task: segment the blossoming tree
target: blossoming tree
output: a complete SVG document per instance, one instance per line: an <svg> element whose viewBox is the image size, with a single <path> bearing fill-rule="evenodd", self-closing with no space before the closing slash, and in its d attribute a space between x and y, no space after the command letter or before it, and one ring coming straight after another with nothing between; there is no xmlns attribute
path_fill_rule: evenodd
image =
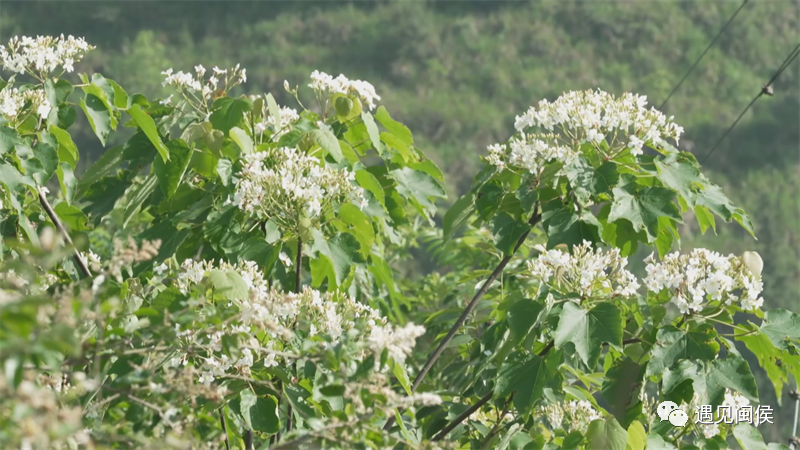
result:
<svg viewBox="0 0 800 450"><path fill-rule="evenodd" d="M314 72L307 86L316 104L303 107L300 87L283 86L301 110L278 105L273 95L234 96L230 91L248 80L243 67L164 71L163 84L175 90L168 98L151 102L99 74L68 76L90 46L80 38L15 38L0 50L3 68L16 74L0 85L0 217L2 237L0 296L0 442L4 448L473 448L562 449L725 448L732 437L748 450L765 447L753 425L723 420L720 411L742 411L759 401L755 380L735 341L755 354L779 394L789 378L800 379L800 316L785 310L762 311L761 261L756 254L723 256L700 248L680 255L678 225L692 212L704 233L719 219L737 222L752 234L751 219L702 174L695 159L666 142L679 139L683 129L635 95L614 96L601 91L572 92L532 108L516 119L516 133L505 143L492 145L471 190L454 203L437 229L435 200L443 198L442 173L415 145L411 131L391 117L371 83ZM68 131L79 109L103 146L116 131L124 143L110 148L80 177L73 174L80 154ZM420 241L450 270L405 280L394 272ZM655 404L664 400L711 416L678 429L659 419ZM642 280L629 271L627 258L641 245L655 247Z"/></svg>

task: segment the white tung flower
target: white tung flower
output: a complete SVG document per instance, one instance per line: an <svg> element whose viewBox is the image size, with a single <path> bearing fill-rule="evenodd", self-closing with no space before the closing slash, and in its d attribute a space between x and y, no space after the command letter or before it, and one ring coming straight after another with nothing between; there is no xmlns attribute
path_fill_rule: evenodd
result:
<svg viewBox="0 0 800 450"><path fill-rule="evenodd" d="M375 102L381 99L377 94L373 85L365 81L359 80L350 80L342 74L335 78L323 72L315 70L310 76L311 80L309 87L320 93L327 95L339 94L352 95L358 98L372 111L375 107ZM287 82L284 86L288 86Z"/></svg>
<svg viewBox="0 0 800 450"><path fill-rule="evenodd" d="M347 169L337 169L321 164L317 158L303 154L295 148L286 147L266 152L258 152L245 155L243 168L237 175L235 183L237 188L232 202L245 212L266 217L277 217L296 227L298 212L312 218L318 217L335 201L341 202L352 201L358 203L364 198L364 191L352 183L355 175Z"/></svg>
<svg viewBox="0 0 800 450"><path fill-rule="evenodd" d="M641 154L643 144L648 143L658 146L664 143L666 138L672 138L678 144L683 128L673 122L673 117L667 117L653 107L647 110L647 97L629 93L616 97L601 90L566 92L552 102L545 99L540 101L536 107L532 107L524 114L516 117L515 127L520 133L533 127L549 131L559 130L569 136L598 144L608 136L612 136L615 142L617 136L627 137L629 142L620 142L623 148L628 148L633 155Z"/></svg>
<svg viewBox="0 0 800 450"><path fill-rule="evenodd" d="M677 252L668 255L660 262L655 262L653 255L648 258L646 269L648 275L644 280L648 290L655 293L666 291L671 295L671 302L676 305L683 315L703 310L709 302L715 301L728 305L738 302L742 310L751 311L759 309L763 304L763 300L760 296L763 286L760 275L754 275L742 259L733 255L724 256L716 252L701 248L693 250L689 255L682 255Z"/></svg>
<svg viewBox="0 0 800 450"><path fill-rule="evenodd" d="M396 361L401 362L405 361L406 356L410 354L414 347L416 338L422 336L425 332L425 328L409 322L405 327L399 328L394 328L389 323L385 326L377 326L373 328L368 340L371 348L376 353L381 353L384 349L388 351L388 355Z"/></svg>
<svg viewBox="0 0 800 450"><path fill-rule="evenodd" d="M65 39L63 34L58 37L46 36L38 36L34 39L26 36L12 38L6 46L0 46L0 60L4 69L10 71L18 73L48 74L55 71L60 67L67 72L72 72L74 63L80 61L87 52L96 48L86 43L83 38L76 38L70 35Z"/></svg>
<svg viewBox="0 0 800 450"><path fill-rule="evenodd" d="M601 249L593 250L590 242L584 241L582 245L574 246L572 254L554 249L541 254L538 258L527 263L529 274L541 283L546 284L564 293L576 292L585 297L594 297L608 295L627 297L635 295L639 287L639 283L634 275L626 269L627 263L627 258L621 256L618 249L613 248L605 252Z"/></svg>

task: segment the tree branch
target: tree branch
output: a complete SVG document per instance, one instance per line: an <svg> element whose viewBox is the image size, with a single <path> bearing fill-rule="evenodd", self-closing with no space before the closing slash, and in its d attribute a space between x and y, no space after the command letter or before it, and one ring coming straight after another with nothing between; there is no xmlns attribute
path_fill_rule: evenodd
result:
<svg viewBox="0 0 800 450"><path fill-rule="evenodd" d="M490 400L493 396L493 392L489 392L474 405L463 414L459 416L439 433L435 436L433 440L436 441L440 440L478 409ZM554 341L550 341L538 354L539 358L545 356L554 346ZM512 393L507 404L510 404L514 394Z"/></svg>
<svg viewBox="0 0 800 450"><path fill-rule="evenodd" d="M414 393L436 361L437 361L457 332L466 321L468 317L488 290L492 283L502 272L515 253L526 239L531 230L527 230L519 239L512 252L505 256L487 279L480 289L474 296L450 330L429 358L416 377L410 390ZM534 209L533 213L528 223L532 229L540 220L541 216L538 212L538 204ZM392 416L384 426L384 430L389 430L393 425L395 420Z"/></svg>
<svg viewBox="0 0 800 450"><path fill-rule="evenodd" d="M57 229L62 235L66 243L73 248L73 257L76 264L84 277L88 278L92 278L92 275L85 263L81 257L79 251L75 248L71 239L67 231L54 211L43 193L39 191L38 196L40 203L50 219L53 222Z"/></svg>
<svg viewBox="0 0 800 450"><path fill-rule="evenodd" d="M225 437L224 439L225 445L226 450L230 450L230 446L227 427L226 424L223 411L224 407L223 405L223 408L220 408L219 413L219 418L222 430L223 430Z"/></svg>
<svg viewBox="0 0 800 450"><path fill-rule="evenodd" d="M438 441L442 439L460 424L490 400L494 394L491 391L470 407L463 413L457 417L454 421L449 424L434 437L432 441Z"/></svg>

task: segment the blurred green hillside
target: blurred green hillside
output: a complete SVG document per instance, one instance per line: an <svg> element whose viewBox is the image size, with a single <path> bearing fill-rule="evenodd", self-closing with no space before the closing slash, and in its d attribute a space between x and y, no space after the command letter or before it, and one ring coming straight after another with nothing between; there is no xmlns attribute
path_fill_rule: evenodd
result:
<svg viewBox="0 0 800 450"><path fill-rule="evenodd" d="M299 2L18 2L0 5L0 38L4 41L15 34L71 34L84 37L99 48L77 69L102 72L129 90L151 96L166 95L160 88L162 69L189 70L196 64L225 67L240 63L248 70L247 93L270 91L292 107L282 88L283 79L303 86L314 69L371 81L393 115L411 127L420 145L448 175L451 199L467 188L487 145L508 138L515 116L543 98L553 99L566 90L598 88L617 94L627 91L641 93L658 106L741 3L734 1L647 1L427 2L423 1ZM761 98L706 163L707 170L754 219L758 242L736 228L718 223L718 236L701 236L695 222L687 221L684 247L704 246L727 253L755 249L764 257L766 307L800 308L800 127L800 64L796 61L774 86L775 96ZM664 109L687 129L681 148L703 157L800 40L800 3L786 0L749 2L723 36ZM98 142L87 132L79 142L85 167L103 151ZM787 431L789 413L771 432Z"/></svg>

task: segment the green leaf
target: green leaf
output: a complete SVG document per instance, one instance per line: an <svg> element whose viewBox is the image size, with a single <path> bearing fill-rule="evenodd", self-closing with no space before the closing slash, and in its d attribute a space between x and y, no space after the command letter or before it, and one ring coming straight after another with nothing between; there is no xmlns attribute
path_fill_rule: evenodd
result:
<svg viewBox="0 0 800 450"><path fill-rule="evenodd" d="M64 162L60 164L56 172L57 177L65 200L70 205L74 197L77 184L77 180L74 175L72 168L69 164Z"/></svg>
<svg viewBox="0 0 800 450"><path fill-rule="evenodd" d="M461 226L469 220L475 210L474 199L474 195L470 192L457 200L448 210L444 217L443 224L443 237L445 242L447 242Z"/></svg>
<svg viewBox="0 0 800 450"><path fill-rule="evenodd" d="M217 174L219 175L223 185L227 186L230 184L232 175L233 173L232 164L230 160L224 158L218 159L216 170Z"/></svg>
<svg viewBox="0 0 800 450"><path fill-rule="evenodd" d="M705 181L700 173L692 156L687 156L681 153L672 153L661 159L656 159L654 162L659 174L660 179L664 185L676 191L686 202L692 209L695 205L697 196L696 192L700 191L705 184Z"/></svg>
<svg viewBox="0 0 800 450"><path fill-rule="evenodd" d="M111 172L121 164L123 160L123 146L115 146L105 151L100 157L92 166L88 168L79 181L79 189L83 190Z"/></svg>
<svg viewBox="0 0 800 450"><path fill-rule="evenodd" d="M552 376L542 358L535 355L522 355L513 352L500 367L494 389L494 397L498 399L506 397L515 391L513 403L519 412L526 416L533 412L533 408L536 401L542 398L543 391Z"/></svg>
<svg viewBox="0 0 800 450"><path fill-rule="evenodd" d="M647 376L660 374L672 367L679 361L684 359L710 361L714 359L719 351L719 344L714 340L717 334L712 325L703 324L688 331L681 330L673 326L669 325L659 329L651 359L647 367Z"/></svg>
<svg viewBox="0 0 800 450"><path fill-rule="evenodd" d="M588 442L587 450L625 450L628 442L628 433L612 416L608 416L603 419L597 419L591 422L586 433L586 438Z"/></svg>
<svg viewBox="0 0 800 450"><path fill-rule="evenodd" d="M7 153L12 150L14 150L15 146L23 143L22 139L17 133L14 129L4 126L0 126L0 155Z"/></svg>
<svg viewBox="0 0 800 450"><path fill-rule="evenodd" d="M507 322L512 335L518 338L525 338L536 323L540 313L544 308L542 304L529 299L521 299L513 304L509 309L507 313Z"/></svg>
<svg viewBox="0 0 800 450"><path fill-rule="evenodd" d="M602 348L603 343L607 343L621 350L623 329L622 324L622 316L618 307L611 303L600 303L590 310L586 310L571 301L566 301L560 314L558 326L555 335L555 348L560 349L568 342L573 344L578 354L591 371L596 365Z"/></svg>
<svg viewBox="0 0 800 450"><path fill-rule="evenodd" d="M320 129L311 130L311 134L315 142L321 146L325 151L333 157L336 162L340 162L342 160L343 156L338 139L333 132L330 126L326 124L322 124Z"/></svg>
<svg viewBox="0 0 800 450"><path fill-rule="evenodd" d="M701 233L704 235L708 228L712 228L716 232L716 226L715 219L713 215L705 206L699 205L694 206L694 213L700 227Z"/></svg>
<svg viewBox="0 0 800 450"><path fill-rule="evenodd" d="M375 235L370 218L363 213L357 206L348 203L341 205L337 217L340 220L346 225L346 231L355 236L360 244L360 249L365 259L369 254L371 250Z"/></svg>
<svg viewBox="0 0 800 450"><path fill-rule="evenodd" d="M679 234L676 228L676 225L673 220L667 217L662 217L658 218L659 228L658 236L655 242L655 245L658 251L659 257L661 260L669 253L675 241L678 240L678 247L680 247Z"/></svg>
<svg viewBox="0 0 800 450"><path fill-rule="evenodd" d="M609 223L621 219L626 219L632 223L635 230L646 231L649 242L653 242L658 235L659 228L658 221L659 217L666 216L682 224L682 219L676 205L672 202L675 197L675 193L668 189L660 187L649 187L634 189L631 184L613 189L614 199L608 219Z"/></svg>
<svg viewBox="0 0 800 450"><path fill-rule="evenodd" d="M800 348L800 315L783 309L774 309L766 312L762 323L760 327L761 332L769 338L777 348L785 350L790 350L790 344Z"/></svg>
<svg viewBox="0 0 800 450"><path fill-rule="evenodd" d="M392 369L393 373L404 390L409 397L413 394L409 380L406 368L404 364L393 360Z"/></svg>
<svg viewBox="0 0 800 450"><path fill-rule="evenodd" d="M382 259L371 254L370 259L370 264L368 268L375 278L376 283L380 286L385 286L392 297L398 294L398 293L395 287L393 272L390 266Z"/></svg>
<svg viewBox="0 0 800 450"><path fill-rule="evenodd" d="M56 137L58 144L58 156L60 160L69 164L74 171L75 167L79 158L79 153L77 147L74 143L69 133L55 125L51 125L48 129L51 134Z"/></svg>
<svg viewBox="0 0 800 450"><path fill-rule="evenodd" d="M659 435L653 432L647 436L647 450L678 450L672 443L666 441Z"/></svg>
<svg viewBox="0 0 800 450"><path fill-rule="evenodd" d="M735 220L747 231L754 236L754 230L749 216L741 209L734 206L724 193L720 187L710 182L706 181L704 188L697 195L696 204L707 208L712 212L727 222Z"/></svg>
<svg viewBox="0 0 800 450"><path fill-rule="evenodd" d="M70 205L65 202L61 202L54 207L54 211L62 222L71 231L77 231L77 232L89 230L87 217L81 210L74 206Z"/></svg>
<svg viewBox="0 0 800 450"><path fill-rule="evenodd" d="M391 176L397 181L397 192L407 198L412 197L424 207L430 213L437 211L433 200L436 198L446 198L446 194L444 189L438 181L426 173L406 167L390 171Z"/></svg>
<svg viewBox="0 0 800 450"><path fill-rule="evenodd" d="M748 364L742 357L729 353L725 359L716 359L707 364L707 369L705 375L700 381L705 383L705 404L709 404L714 406L722 404L725 394L725 388L738 392L753 402L759 402L756 382Z"/></svg>
<svg viewBox="0 0 800 450"><path fill-rule="evenodd" d="M312 269L312 283L315 287L319 287L324 279L328 278L329 289L340 285L349 274L360 249L360 245L354 236L348 233L340 233L328 240L319 230L313 228L312 232L314 241L311 250L319 256L311 261Z"/></svg>
<svg viewBox="0 0 800 450"><path fill-rule="evenodd" d="M610 406L608 409L615 418L623 424L627 423L627 416L628 410L638 402L638 393L642 386L642 381L644 374L644 368L628 356L616 360L606 373L602 383L602 396Z"/></svg>
<svg viewBox="0 0 800 450"><path fill-rule="evenodd" d="M396 150L403 160L404 163L406 163L410 160L416 160L416 156L414 152L401 140L392 134L385 132L381 132L380 137L381 141L385 143L387 146Z"/></svg>
<svg viewBox="0 0 800 450"><path fill-rule="evenodd" d="M152 309L161 312L164 310L171 310L180 305L179 301L186 299L185 295L181 293L179 289L174 287L171 287L159 293L152 301L150 305Z"/></svg>
<svg viewBox="0 0 800 450"><path fill-rule="evenodd" d="M129 96L115 81L108 79L105 80L109 83L113 90L114 106L119 109L126 109L128 106Z"/></svg>
<svg viewBox="0 0 800 450"><path fill-rule="evenodd" d="M252 237L247 239L242 249L242 251L237 257L237 261L252 261L257 263L258 267L262 268L265 275L268 275L272 270L277 260L282 248L281 244L270 245L262 238Z"/></svg>
<svg viewBox="0 0 800 450"><path fill-rule="evenodd" d="M790 361L784 361L786 355L784 351L777 349L770 338L762 332L753 329L750 333L743 333L735 339L744 343L749 350L756 356L760 367L764 369L773 385L776 395L780 402L783 385L788 381L787 365L791 365Z"/></svg>
<svg viewBox="0 0 800 450"><path fill-rule="evenodd" d="M249 299L249 290L247 284L237 272L233 270L224 271L219 269L213 269L207 275L208 279L217 291L225 298L231 300L245 300Z"/></svg>
<svg viewBox="0 0 800 450"><path fill-rule="evenodd" d="M381 154L383 151L383 147L380 140L380 133L376 123L373 117L369 112L363 111L361 114L362 119L368 133L371 142L378 153Z"/></svg>
<svg viewBox="0 0 800 450"><path fill-rule="evenodd" d="M360 169L355 172L356 182L363 188L371 193L382 206L386 206L384 191L380 183L374 175L366 170Z"/></svg>
<svg viewBox="0 0 800 450"><path fill-rule="evenodd" d="M248 389L246 389L240 392L239 401L239 411L244 419L246 429L257 431L270 435L280 432L281 425L278 413L278 404L277 400L274 396L270 395L263 397L259 397Z"/></svg>
<svg viewBox="0 0 800 450"><path fill-rule="evenodd" d="M159 264L169 257L173 256L181 245L191 233L190 229L186 228L179 230L167 220L151 226L137 236L138 239L155 240L157 239L161 241L158 255L153 260L153 264Z"/></svg>
<svg viewBox="0 0 800 450"><path fill-rule="evenodd" d="M45 185L55 172L59 165L59 160L57 151L58 143L49 133L44 131L39 134L40 139L34 148L34 154L36 159L39 163L34 171L28 173L36 180L39 185Z"/></svg>
<svg viewBox="0 0 800 450"><path fill-rule="evenodd" d="M270 114L273 118L275 124L281 124L280 115L280 109L277 103L271 93L267 93L266 98L268 109Z"/></svg>
<svg viewBox="0 0 800 450"><path fill-rule="evenodd" d="M70 82L64 79L60 79L53 83L53 80L48 78L45 81L44 85L46 98L52 107L66 103L70 95L74 92L74 88Z"/></svg>
<svg viewBox="0 0 800 450"><path fill-rule="evenodd" d="M253 153L254 149L254 145L252 140L248 134L245 131L238 127L234 127L230 129L229 134L231 140L235 142L241 150L243 154L248 154Z"/></svg>
<svg viewBox="0 0 800 450"><path fill-rule="evenodd" d="M487 183L481 187L475 200L475 205L479 214L484 221L489 221L500 206L505 195L505 191L499 184L491 183Z"/></svg>
<svg viewBox="0 0 800 450"><path fill-rule="evenodd" d="M103 102L96 95L88 94L80 100L80 106L86 115L92 129L102 144L105 145L107 140L108 135L111 129L112 115Z"/></svg>
<svg viewBox="0 0 800 450"><path fill-rule="evenodd" d="M153 164L153 170L158 179L158 183L162 192L167 199L171 198L177 190L184 176L192 155L192 150L187 147L183 141L179 140L168 141L167 147L170 156L168 158L156 159Z"/></svg>
<svg viewBox="0 0 800 450"><path fill-rule="evenodd" d="M586 205L590 201L591 197L606 193L610 193L612 188L619 180L619 174L616 168L616 164L609 161L604 162L599 168L594 169L584 156L579 156L567 167L565 172L577 199L582 205Z"/></svg>
<svg viewBox="0 0 800 450"><path fill-rule="evenodd" d="M497 249L508 255L512 254L521 237L530 231L531 227L528 223L514 219L505 212L502 212L491 218L491 229Z"/></svg>
<svg viewBox="0 0 800 450"><path fill-rule="evenodd" d="M154 175L151 174L146 178L144 182L138 185L134 186L132 191L128 197L128 203L125 208L123 215L123 228L126 227L131 218L133 218L142 205L152 194L158 184L158 178Z"/></svg>
<svg viewBox="0 0 800 450"><path fill-rule="evenodd" d="M634 420L628 428L628 438L626 448L626 450L644 450L647 446L647 433L641 422Z"/></svg>
<svg viewBox="0 0 800 450"><path fill-rule="evenodd" d="M239 126L243 126L243 120L246 112L252 110L252 103L249 99L243 98L237 98L223 97L218 99L214 102L209 120L216 129L226 134L233 128Z"/></svg>
<svg viewBox="0 0 800 450"><path fill-rule="evenodd" d="M403 124L392 119L389 113L384 106L379 106L376 112L375 117L386 130L408 146L413 146L413 137L410 130Z"/></svg>
<svg viewBox="0 0 800 450"><path fill-rule="evenodd" d="M108 176L101 179L91 185L81 199L85 204L83 210L97 225L102 218L112 210L118 200L124 193L131 183L126 174L121 173L117 176Z"/></svg>
<svg viewBox="0 0 800 450"><path fill-rule="evenodd" d="M743 450L767 450L767 446L764 442L760 432L755 427L748 423L739 423L733 427L733 434Z"/></svg>
<svg viewBox="0 0 800 450"><path fill-rule="evenodd" d="M577 211L568 206L564 206L548 217L545 224L548 237L547 246L548 250L560 244L566 244L570 250L576 245L581 245L584 240L593 243L599 243L602 226L595 216L588 209L584 209Z"/></svg>
<svg viewBox="0 0 800 450"><path fill-rule="evenodd" d="M169 150L162 141L158 133L155 123L152 118L141 109L139 105L133 104L127 111L135 121L138 127L142 130L161 156L163 162L167 162L169 159Z"/></svg>

